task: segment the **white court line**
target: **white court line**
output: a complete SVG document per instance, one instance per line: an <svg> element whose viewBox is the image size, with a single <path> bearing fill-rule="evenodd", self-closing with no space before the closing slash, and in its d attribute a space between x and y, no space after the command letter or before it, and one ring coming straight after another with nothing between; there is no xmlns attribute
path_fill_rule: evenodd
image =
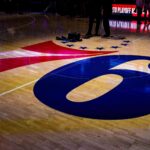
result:
<svg viewBox="0 0 150 150"><path fill-rule="evenodd" d="M0 94L0 96L3 96L17 90L32 84L33 83L39 80L37 79L32 81L17 87L8 91L6 91Z"/></svg>
<svg viewBox="0 0 150 150"><path fill-rule="evenodd" d="M45 53L37 52L26 50L19 48L21 49L19 49L12 51L4 52L0 52L0 59L15 58L30 57L34 57L49 56L88 56L92 54L62 54L52 53L48 54L50 53ZM99 51L96 52L99 54Z"/></svg>
<svg viewBox="0 0 150 150"><path fill-rule="evenodd" d="M40 79L35 79L37 80L34 80L25 84L22 85L10 90L6 91L2 93L0 93L0 97L10 93L17 90L27 86L33 83L38 81ZM86 59L86 58L85 57L85 59Z"/></svg>
<svg viewBox="0 0 150 150"><path fill-rule="evenodd" d="M9 32L7 31L10 29L12 29L17 30L22 28L26 28L25 27L30 25L34 23L36 21L35 17L28 15L24 16L27 17L28 17L32 19L32 20L24 24L19 25L15 27L14 26L9 28L4 29L1 31L0 32L1 33Z"/></svg>
<svg viewBox="0 0 150 150"><path fill-rule="evenodd" d="M132 43L142 39L144 39L145 36L137 38L136 39L131 41Z"/></svg>

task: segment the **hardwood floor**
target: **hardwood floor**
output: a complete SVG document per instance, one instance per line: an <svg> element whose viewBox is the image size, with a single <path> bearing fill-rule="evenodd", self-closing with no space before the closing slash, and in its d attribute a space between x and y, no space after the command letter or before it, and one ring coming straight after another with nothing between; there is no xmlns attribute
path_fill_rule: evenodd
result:
<svg viewBox="0 0 150 150"><path fill-rule="evenodd" d="M35 83L46 74L65 65L78 62L91 58L89 61L95 60L99 56L101 57L100 51L113 51L113 53L108 54L104 54L104 56L116 56L117 59L122 57L120 55L141 56L140 62L132 62L123 66L124 68L128 67L132 70L142 70L143 72L148 74L147 79L150 75L150 67L145 66L150 64L150 28L146 31L141 30L136 31L128 29L124 29L121 27L111 28L112 34L114 37L106 39L99 37L93 37L89 39L85 39L81 42L70 43L75 46L68 48L72 49L78 49L78 56L80 51L80 50L85 52L85 56L88 49L90 52L97 52L97 55L88 55L83 57L72 56L75 54L70 54L73 58L56 59L44 61L40 61L36 63L31 63L31 57L58 55L59 54L63 56L63 51L57 54L52 52L48 54L43 51L30 50L24 47L47 41L52 41L57 45L67 48L67 43L64 44L60 41L56 41L54 37L63 35L66 36L68 32L80 32L83 36L86 32L88 23L87 19L77 18L72 19L67 17L36 14L29 14L31 15L12 16L8 16L0 18L0 51L1 69L3 65L8 65L6 70L0 72L0 150L76 150L150 150L150 114L130 118L118 119L96 119L69 114L59 111L53 107L49 107L36 98L34 90ZM112 75L101 78L97 78L86 83L81 87L74 89L75 93L70 93L69 99L78 103L84 101L92 101L93 97L99 95L95 90L96 89L102 90L102 95L108 92L121 82L120 77ZM9 64L4 64L1 59L20 58L25 57L26 64L9 70L9 68L15 60L11 61L9 59ZM78 75L78 71L73 70L76 72L74 77L69 74L65 74L66 81L72 78L75 80L80 80L82 74ZM150 97L150 83L145 83L147 86L147 98ZM59 76L65 76L59 69L58 73L54 71L54 75ZM83 64L82 73L84 73L87 69ZM130 42L126 46L122 45L125 41L125 40ZM86 46L87 49L81 50L80 46ZM62 89L67 87L68 83L62 85ZM87 78L93 73L91 70L91 74L84 74ZM105 50L98 50L97 47L103 47ZM148 101L146 109L150 108L150 104ZM146 56L148 58L147 62L143 61ZM102 82L107 80L109 86L105 83ZM141 92L135 88L135 92ZM136 104L132 106L133 110L136 106ZM100 68L100 66L93 66L96 68ZM99 87L96 83L103 85ZM89 110L88 113L95 114ZM101 29L100 33L103 33L103 29ZM93 61L93 65L98 62ZM113 79L114 83L112 83L110 79ZM59 86L59 81L55 84ZM51 88L56 85L51 84ZM125 37L125 39L118 38L120 37ZM58 95L62 93L55 93L54 94ZM104 63L101 68L105 67ZM130 101L133 100L132 95ZM143 101L146 100L143 96ZM50 102L52 99L48 99ZM82 110L76 110L78 112ZM150 80L145 80L146 82Z"/></svg>

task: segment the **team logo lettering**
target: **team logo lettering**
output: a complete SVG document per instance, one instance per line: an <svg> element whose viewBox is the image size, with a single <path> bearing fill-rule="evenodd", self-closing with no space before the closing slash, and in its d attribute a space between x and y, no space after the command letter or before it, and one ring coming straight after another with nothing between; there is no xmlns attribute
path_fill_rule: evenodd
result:
<svg viewBox="0 0 150 150"><path fill-rule="evenodd" d="M105 56L87 59L75 62L57 69L47 74L43 77L35 84L34 91L35 96L42 102L50 107L55 109L72 115L89 118L98 119L124 119L133 118L146 115L150 113L150 57L136 56L126 56L128 55L117 56Z"/></svg>

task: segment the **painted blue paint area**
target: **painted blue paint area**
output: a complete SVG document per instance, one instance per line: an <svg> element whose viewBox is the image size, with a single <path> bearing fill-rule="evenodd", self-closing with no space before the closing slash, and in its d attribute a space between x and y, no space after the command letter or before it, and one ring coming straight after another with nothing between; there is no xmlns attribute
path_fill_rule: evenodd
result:
<svg viewBox="0 0 150 150"><path fill-rule="evenodd" d="M105 48L103 47L98 47L95 49L102 50Z"/></svg>
<svg viewBox="0 0 150 150"><path fill-rule="evenodd" d="M148 66L150 69L150 64Z"/></svg>
<svg viewBox="0 0 150 150"><path fill-rule="evenodd" d="M75 45L71 44L67 44L68 47L73 47Z"/></svg>
<svg viewBox="0 0 150 150"><path fill-rule="evenodd" d="M126 70L122 69L116 70L110 69L121 64L134 60L150 60L150 57L136 56L129 56L125 55L117 56L104 56L86 59L69 64L55 70L49 73L44 76L35 84L34 89L34 93L37 98L43 103L54 109L73 115L83 117L97 119L124 119L133 118L150 114L150 74L138 71ZM122 83L112 90L102 96L95 99L91 101L78 103L67 100L66 96L70 91L96 77L101 76L108 74L114 74L119 75L123 77Z"/></svg>
<svg viewBox="0 0 150 150"><path fill-rule="evenodd" d="M121 45L126 46L127 46L129 45L125 43L121 43Z"/></svg>
<svg viewBox="0 0 150 150"><path fill-rule="evenodd" d="M122 42L129 43L132 41L126 40L125 40Z"/></svg>
<svg viewBox="0 0 150 150"><path fill-rule="evenodd" d="M68 41L62 41L61 43L65 44L70 42Z"/></svg>
<svg viewBox="0 0 150 150"><path fill-rule="evenodd" d="M121 47L118 46L113 46L110 48L117 49Z"/></svg>
<svg viewBox="0 0 150 150"><path fill-rule="evenodd" d="M80 45L80 49L87 49L87 47L81 46Z"/></svg>

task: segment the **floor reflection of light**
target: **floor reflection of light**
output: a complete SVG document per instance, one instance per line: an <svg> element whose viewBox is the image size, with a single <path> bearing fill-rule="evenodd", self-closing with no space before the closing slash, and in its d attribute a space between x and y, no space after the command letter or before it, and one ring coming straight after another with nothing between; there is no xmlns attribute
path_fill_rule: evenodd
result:
<svg viewBox="0 0 150 150"><path fill-rule="evenodd" d="M114 20L110 20L110 22L109 22L112 29L120 29L129 30L131 32L138 32L136 31L141 32L150 32L150 22L142 21L141 24L137 24L137 21L126 21Z"/></svg>
<svg viewBox="0 0 150 150"><path fill-rule="evenodd" d="M14 28L12 27L8 28L7 29L8 33L12 35L14 35L16 32Z"/></svg>
<svg viewBox="0 0 150 150"><path fill-rule="evenodd" d="M150 87L145 87L145 91L148 93L150 93Z"/></svg>

